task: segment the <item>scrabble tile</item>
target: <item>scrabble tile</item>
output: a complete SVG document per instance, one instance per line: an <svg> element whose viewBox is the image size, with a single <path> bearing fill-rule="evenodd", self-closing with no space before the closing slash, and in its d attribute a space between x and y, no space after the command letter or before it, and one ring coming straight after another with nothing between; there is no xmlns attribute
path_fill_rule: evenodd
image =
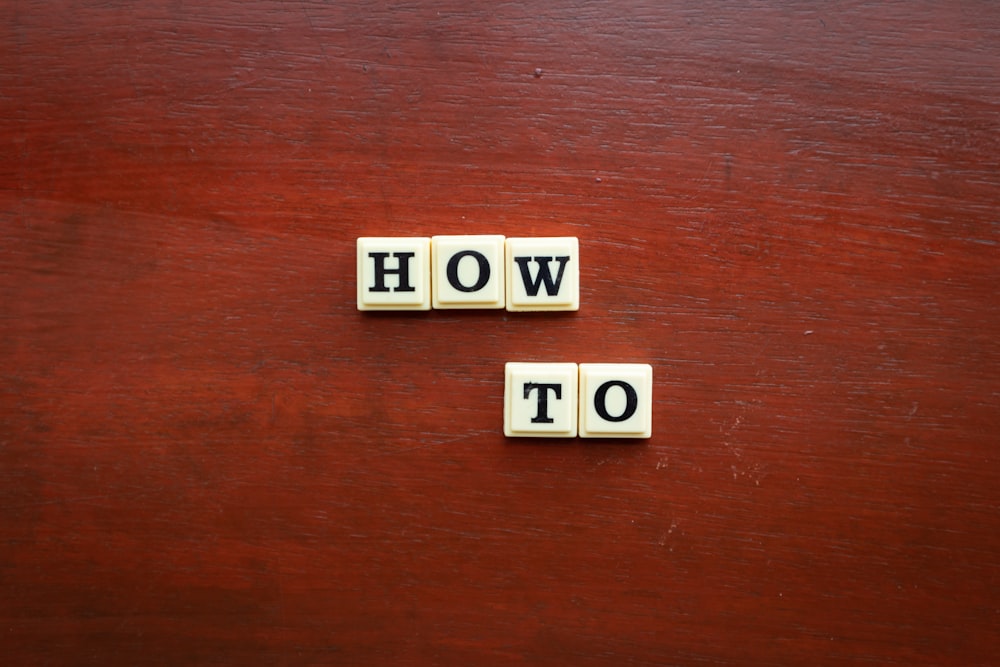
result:
<svg viewBox="0 0 1000 667"><path fill-rule="evenodd" d="M510 362L505 365L504 434L509 437L575 437L577 433L577 412L578 366L574 363L532 363Z"/></svg>
<svg viewBox="0 0 1000 667"><path fill-rule="evenodd" d="M430 310L431 301L430 237L362 237L357 239L357 306L359 310Z"/></svg>
<svg viewBox="0 0 1000 667"><path fill-rule="evenodd" d="M471 235L467 236L434 236L431 240L432 263L433 309L469 308L474 309L504 308L505 303L505 288L504 235Z"/></svg>
<svg viewBox="0 0 1000 667"><path fill-rule="evenodd" d="M580 386L579 437L630 438L647 438L651 436L652 409L652 367L647 364L579 364L579 380Z"/></svg>
<svg viewBox="0 0 1000 667"><path fill-rule="evenodd" d="M537 238L507 238L506 243L506 261L507 281L506 310L511 311L574 311L579 309L579 256L578 239L574 237L541 237Z"/></svg>

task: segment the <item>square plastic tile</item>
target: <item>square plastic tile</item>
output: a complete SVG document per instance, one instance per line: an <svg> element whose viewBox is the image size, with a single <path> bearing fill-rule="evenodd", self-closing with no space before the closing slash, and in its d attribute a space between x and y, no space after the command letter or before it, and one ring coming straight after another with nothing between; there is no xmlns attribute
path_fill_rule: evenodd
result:
<svg viewBox="0 0 1000 667"><path fill-rule="evenodd" d="M652 406L652 367L647 364L579 364L580 397L579 420L579 437L634 438L651 438Z"/></svg>
<svg viewBox="0 0 1000 667"><path fill-rule="evenodd" d="M430 237L362 237L357 239L357 306L359 310L430 310L431 304Z"/></svg>
<svg viewBox="0 0 1000 667"><path fill-rule="evenodd" d="M504 434L509 437L574 437L577 433L577 410L578 366L574 363L532 363L510 362L505 365Z"/></svg>
<svg viewBox="0 0 1000 667"><path fill-rule="evenodd" d="M433 305L435 309L471 308L496 309L503 308L505 304L505 284L504 235L470 235L466 236L434 236L431 240L432 263Z"/></svg>
<svg viewBox="0 0 1000 667"><path fill-rule="evenodd" d="M506 307L507 311L574 311L579 309L579 246L577 237L541 237L537 238L507 238L506 243L507 298Z"/></svg>

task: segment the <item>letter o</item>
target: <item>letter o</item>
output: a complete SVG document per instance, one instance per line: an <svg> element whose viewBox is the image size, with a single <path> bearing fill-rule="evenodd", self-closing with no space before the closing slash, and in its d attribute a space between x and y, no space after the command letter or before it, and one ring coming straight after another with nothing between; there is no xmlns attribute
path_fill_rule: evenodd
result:
<svg viewBox="0 0 1000 667"><path fill-rule="evenodd" d="M610 422L621 422L626 420L636 413L638 405L638 397L636 391L632 385L620 380L610 380L599 386L595 393L594 400L596 413L603 419ZM613 387L621 387L625 393L626 403L624 411L619 416L613 416L607 411L606 400L607 392Z"/></svg>
<svg viewBox="0 0 1000 667"><path fill-rule="evenodd" d="M446 269L447 278L452 287L459 291L468 293L477 291L481 289L486 285L490 278L491 272L489 262L486 257L482 254L473 250L464 250L453 255L449 260ZM470 287L463 285L460 280L458 274L459 264L461 260L469 255L477 260L479 271L479 277L475 284Z"/></svg>

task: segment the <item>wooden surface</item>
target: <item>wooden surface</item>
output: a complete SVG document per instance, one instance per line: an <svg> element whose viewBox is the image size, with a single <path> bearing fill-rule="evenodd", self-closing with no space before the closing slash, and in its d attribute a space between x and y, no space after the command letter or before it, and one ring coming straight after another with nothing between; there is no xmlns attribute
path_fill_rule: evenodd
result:
<svg viewBox="0 0 1000 667"><path fill-rule="evenodd" d="M996 664L1000 641L1000 253L1000 6L989 2L629 2L77 3L5 2L0 9L0 646L5 664L524 665ZM490 312L360 313L355 309L354 242L357 236L464 233L579 236L583 307L571 315ZM505 440L501 434L503 363L513 361L644 361L654 365L654 437L646 442Z"/></svg>

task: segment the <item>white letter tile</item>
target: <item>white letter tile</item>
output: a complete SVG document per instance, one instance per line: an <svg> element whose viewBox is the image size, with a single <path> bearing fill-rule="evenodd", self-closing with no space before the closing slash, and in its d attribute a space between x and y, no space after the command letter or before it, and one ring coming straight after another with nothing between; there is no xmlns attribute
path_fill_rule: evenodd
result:
<svg viewBox="0 0 1000 667"><path fill-rule="evenodd" d="M496 309L503 308L505 303L504 235L471 235L467 236L434 236L431 240L432 247L433 307L437 309Z"/></svg>
<svg viewBox="0 0 1000 667"><path fill-rule="evenodd" d="M507 294L506 310L511 311L575 311L579 309L579 250L577 237L542 237L538 238L507 238L506 243Z"/></svg>
<svg viewBox="0 0 1000 667"><path fill-rule="evenodd" d="M585 364L579 364L580 401L579 416L579 436L586 438L649 438L651 434L652 410L652 367L647 364Z"/></svg>
<svg viewBox="0 0 1000 667"><path fill-rule="evenodd" d="M357 306L359 310L430 310L431 301L430 239L423 237L363 237L357 239Z"/></svg>
<svg viewBox="0 0 1000 667"><path fill-rule="evenodd" d="M577 433L577 413L578 367L576 363L530 363L508 362L505 367L504 434L509 437L575 437Z"/></svg>

